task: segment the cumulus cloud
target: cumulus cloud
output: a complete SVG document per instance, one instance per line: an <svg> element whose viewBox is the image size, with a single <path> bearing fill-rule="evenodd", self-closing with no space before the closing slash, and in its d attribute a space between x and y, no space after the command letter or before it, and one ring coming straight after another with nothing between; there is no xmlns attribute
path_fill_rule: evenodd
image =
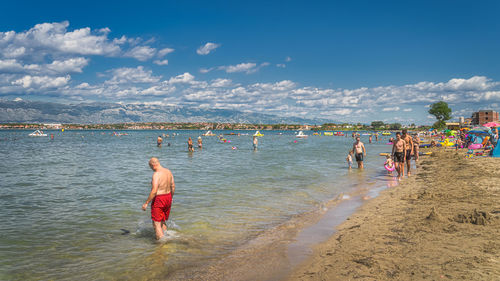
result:
<svg viewBox="0 0 500 281"><path fill-rule="evenodd" d="M286 68L286 65L284 64L276 64L276 67L281 68Z"/></svg>
<svg viewBox="0 0 500 281"><path fill-rule="evenodd" d="M24 88L29 89L40 89L55 88L63 86L67 84L70 79L69 75L62 77L39 76L33 76L27 75L11 83L14 85L18 85Z"/></svg>
<svg viewBox="0 0 500 281"><path fill-rule="evenodd" d="M113 69L107 72L112 73L112 78L106 81L107 84L120 84L141 83L155 83L159 81L161 77L157 76L153 76L152 71L150 70L145 70L143 66L139 66L135 68L125 68L127 67Z"/></svg>
<svg viewBox="0 0 500 281"><path fill-rule="evenodd" d="M88 59L79 57L77 58L72 58L65 60L55 60L51 63L47 65L47 69L51 70L57 73L73 73L75 72L80 73L82 72L84 67L88 65Z"/></svg>
<svg viewBox="0 0 500 281"><path fill-rule="evenodd" d="M395 107L386 107L381 110L383 111L399 111L400 109L401 108L397 106Z"/></svg>
<svg viewBox="0 0 500 281"><path fill-rule="evenodd" d="M293 59L291 57L287 56L285 59L286 62L289 62Z"/></svg>
<svg viewBox="0 0 500 281"><path fill-rule="evenodd" d="M193 82L195 77L189 73L187 72L171 78L170 78L168 82L171 84L182 83L189 83Z"/></svg>
<svg viewBox="0 0 500 281"><path fill-rule="evenodd" d="M198 55L207 55L219 47L220 47L220 44L218 44L209 42L204 45L199 47L196 52L197 52Z"/></svg>
<svg viewBox="0 0 500 281"><path fill-rule="evenodd" d="M255 63L242 63L235 65L223 66L219 67L219 69L224 70L228 73L243 72L250 73L256 68L257 64Z"/></svg>
<svg viewBox="0 0 500 281"><path fill-rule="evenodd" d="M168 54L174 52L174 49L170 48L164 48L158 51L158 57L163 57Z"/></svg>
<svg viewBox="0 0 500 281"><path fill-rule="evenodd" d="M157 65L168 65L168 60L164 59L166 60L155 60L153 63Z"/></svg>
<svg viewBox="0 0 500 281"><path fill-rule="evenodd" d="M148 46L137 46L126 52L125 52L124 56L127 57L131 57L136 59L140 61L145 61L151 59L156 53L156 49Z"/></svg>

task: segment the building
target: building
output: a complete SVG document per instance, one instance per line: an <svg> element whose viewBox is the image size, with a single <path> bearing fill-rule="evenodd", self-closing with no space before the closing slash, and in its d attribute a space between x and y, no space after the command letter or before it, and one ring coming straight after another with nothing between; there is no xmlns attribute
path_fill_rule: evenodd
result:
<svg viewBox="0 0 500 281"><path fill-rule="evenodd" d="M481 110L472 114L472 118L471 124L474 125L482 125L489 122L498 122L499 120L499 116L498 112L491 110Z"/></svg>

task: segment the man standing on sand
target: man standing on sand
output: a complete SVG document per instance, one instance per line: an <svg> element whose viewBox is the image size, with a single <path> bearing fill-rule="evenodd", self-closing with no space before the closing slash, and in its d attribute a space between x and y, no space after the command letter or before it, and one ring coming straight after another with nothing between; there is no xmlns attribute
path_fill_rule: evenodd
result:
<svg viewBox="0 0 500 281"><path fill-rule="evenodd" d="M358 168L360 169L362 169L364 168L363 163L363 157L366 156L366 151L364 145L360 140L360 136L356 137L356 141L353 145L353 149L352 150L354 151L356 160L358 164Z"/></svg>
<svg viewBox="0 0 500 281"><path fill-rule="evenodd" d="M141 207L145 211L149 203L152 202L151 207L151 215L154 231L155 229L156 239L158 240L164 236L164 233L167 229L165 222L169 217L172 201L175 190L175 184L173 175L169 170L161 166L159 160L154 157L149 160L149 166L154 172L152 177L151 186L152 186L151 191L146 201Z"/></svg>
<svg viewBox="0 0 500 281"><path fill-rule="evenodd" d="M406 129L403 129L401 138L405 141L406 147L406 153L405 157L407 165L407 176L410 176L411 174L410 170L411 164L411 156L413 153L413 141L412 137L408 134Z"/></svg>
<svg viewBox="0 0 500 281"><path fill-rule="evenodd" d="M404 166L406 154L405 152L406 150L406 143L402 138L401 140L401 135L398 131L398 133L396 133L396 140L393 141L392 155L395 163L395 167L398 174L398 180L401 180L401 177L404 176Z"/></svg>

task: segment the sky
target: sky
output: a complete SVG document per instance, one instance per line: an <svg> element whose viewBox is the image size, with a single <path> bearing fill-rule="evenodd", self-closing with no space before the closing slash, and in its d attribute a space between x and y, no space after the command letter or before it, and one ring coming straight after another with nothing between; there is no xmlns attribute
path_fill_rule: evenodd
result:
<svg viewBox="0 0 500 281"><path fill-rule="evenodd" d="M369 123L376 120L406 124L431 124L436 120L427 113L430 104L442 100L449 103L455 117L466 116L479 109L500 110L500 22L497 17L500 7L499 1L138 1L90 1L10 1L3 3L0 12L0 98L51 101L66 103L95 102L145 103L207 108L219 108L279 115L327 119L332 121Z"/></svg>

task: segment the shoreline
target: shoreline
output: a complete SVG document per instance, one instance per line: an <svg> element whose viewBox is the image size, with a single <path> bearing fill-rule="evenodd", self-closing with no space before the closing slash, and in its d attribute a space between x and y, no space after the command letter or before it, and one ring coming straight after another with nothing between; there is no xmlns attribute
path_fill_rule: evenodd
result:
<svg viewBox="0 0 500 281"><path fill-rule="evenodd" d="M337 228L337 232L326 241L315 246L312 254L307 260L296 267L286 280L455 280L459 279L476 280L493 280L500 275L500 204L500 175L499 162L491 158L465 159L463 153L433 149L433 156L420 159L416 173L405 179L397 186L383 190L378 196L366 202L341 224Z"/></svg>

